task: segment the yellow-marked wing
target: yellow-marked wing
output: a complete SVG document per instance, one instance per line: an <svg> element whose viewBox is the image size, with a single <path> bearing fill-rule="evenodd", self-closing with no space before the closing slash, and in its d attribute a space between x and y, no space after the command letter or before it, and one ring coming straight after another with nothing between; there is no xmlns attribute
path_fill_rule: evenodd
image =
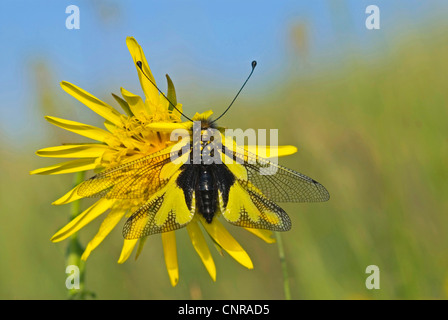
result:
<svg viewBox="0 0 448 320"><path fill-rule="evenodd" d="M127 220L123 229L123 235L125 239L138 239L153 234L171 231L184 227L192 220L195 212L195 207L194 205L189 209L186 203L184 191L176 184L176 180L179 174L179 172L172 177L167 185L156 193L140 208ZM194 204L194 194L192 189L188 196L192 198Z"/></svg>
<svg viewBox="0 0 448 320"><path fill-rule="evenodd" d="M284 202L318 202L327 201L330 197L328 192L325 187L313 179L305 175L260 157L234 145L233 150L224 146L223 151L229 158L237 163L228 165L229 169L233 172L238 180L242 183L249 181L254 186L267 198L273 201Z"/></svg>
<svg viewBox="0 0 448 320"><path fill-rule="evenodd" d="M221 211L225 219L232 224L242 227L260 229L266 229L274 231L288 231L291 227L291 222L289 217L284 210L272 201L267 198L255 187L250 182L244 181L236 181L230 189L227 206L223 207L222 195L220 193L220 199Z"/></svg>
<svg viewBox="0 0 448 320"><path fill-rule="evenodd" d="M103 197L111 199L149 199L150 196L166 185L171 177L179 168L181 164L176 164L171 162L172 149L169 147L161 151L126 164L120 165L102 172L83 182L78 189L78 195L85 197Z"/></svg>

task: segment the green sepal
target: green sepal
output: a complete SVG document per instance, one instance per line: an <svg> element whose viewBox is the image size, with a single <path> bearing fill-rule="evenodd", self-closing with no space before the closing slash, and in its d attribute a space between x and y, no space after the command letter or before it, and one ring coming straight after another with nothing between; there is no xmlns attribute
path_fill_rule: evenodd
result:
<svg viewBox="0 0 448 320"><path fill-rule="evenodd" d="M134 116L134 115L131 110L128 103L125 100L118 96L113 93L112 94L112 95L114 98L119 104L126 113L127 115L131 117Z"/></svg>
<svg viewBox="0 0 448 320"><path fill-rule="evenodd" d="M171 102L169 105L168 109L171 111L174 109L172 105L177 106L177 101L176 94L173 82L172 81L168 74L166 74L167 81L168 85L168 90L167 99ZM173 105L170 104L172 103Z"/></svg>

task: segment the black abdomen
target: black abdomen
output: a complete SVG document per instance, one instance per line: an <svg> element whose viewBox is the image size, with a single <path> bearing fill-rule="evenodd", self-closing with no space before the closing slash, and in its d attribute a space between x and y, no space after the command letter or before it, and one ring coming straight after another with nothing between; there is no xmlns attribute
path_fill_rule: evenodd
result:
<svg viewBox="0 0 448 320"><path fill-rule="evenodd" d="M199 214L200 212L209 224L212 220L217 208L218 191L216 187L213 175L210 168L202 164L199 171L199 177L196 189L196 203Z"/></svg>

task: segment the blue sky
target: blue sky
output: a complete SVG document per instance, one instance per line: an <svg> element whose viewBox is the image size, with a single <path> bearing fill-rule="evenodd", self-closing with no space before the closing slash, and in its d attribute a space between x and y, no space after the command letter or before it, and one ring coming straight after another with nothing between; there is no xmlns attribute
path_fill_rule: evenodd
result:
<svg viewBox="0 0 448 320"><path fill-rule="evenodd" d="M35 1L3 0L0 12L1 73L0 106L0 132L8 139L19 141L32 131L33 117L41 115L35 110L35 89L31 67L34 61L43 60L51 66L55 90L59 90L59 81L68 80L93 93L117 92L121 86L140 94L137 78L125 42L126 36L134 36L144 49L155 77L165 85L164 76L168 72L173 79L179 95L188 96L187 103L194 103L193 98L189 97L188 90L206 93L224 88L230 99L250 70L250 63L254 58L260 63L250 85L261 88L272 85L272 81L288 69L291 51L289 42L291 26L298 24L306 25L309 48L309 60L323 67L341 58L349 50L355 47L371 59L381 55L381 49L386 39L399 38L402 34L415 32L428 21L441 20L446 16L448 3L443 1L395 0L360 0L258 1L254 0L238 1L157 0L153 1ZM381 12L381 31L367 31L364 25L366 6L372 4L379 5ZM72 4L78 5L81 13L81 30L67 30L65 26L65 8ZM199 104L207 103L198 99Z"/></svg>

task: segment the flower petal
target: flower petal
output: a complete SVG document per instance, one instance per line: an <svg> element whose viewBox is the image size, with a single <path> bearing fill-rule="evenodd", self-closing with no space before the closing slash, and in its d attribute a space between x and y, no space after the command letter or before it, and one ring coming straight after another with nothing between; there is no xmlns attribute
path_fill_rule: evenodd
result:
<svg viewBox="0 0 448 320"><path fill-rule="evenodd" d="M120 208L111 210L102 223L97 234L95 236L88 244L81 258L82 260L86 261L92 251L99 245L118 223L124 215L126 211Z"/></svg>
<svg viewBox="0 0 448 320"><path fill-rule="evenodd" d="M209 110L202 113L197 113L193 116L192 120L195 121L200 121L204 119L208 119L213 113L213 111L211 110Z"/></svg>
<svg viewBox="0 0 448 320"><path fill-rule="evenodd" d="M79 200L80 199L84 197L79 195L78 195L77 191L80 185L80 184L74 188L60 198L53 202L52 205L60 205L69 203L73 201Z"/></svg>
<svg viewBox="0 0 448 320"><path fill-rule="evenodd" d="M102 144L72 144L45 148L37 151L36 152L37 155L43 157L66 158L92 158L101 157L106 150L109 149L109 146Z"/></svg>
<svg viewBox="0 0 448 320"><path fill-rule="evenodd" d="M187 230L194 248L198 254L207 270L213 281L216 281L216 267L207 244L205 239L196 220L192 220L187 226Z"/></svg>
<svg viewBox="0 0 448 320"><path fill-rule="evenodd" d="M64 129L78 134L89 138L95 140L103 142L110 142L115 141L117 144L116 138L110 133L105 130L92 126L73 121L59 118L55 117L46 116L45 119L49 122L55 125Z"/></svg>
<svg viewBox="0 0 448 320"><path fill-rule="evenodd" d="M52 242L59 242L65 239L82 228L110 208L116 200L114 199L103 199L105 198L99 200L94 204L80 214L57 232L51 239Z"/></svg>
<svg viewBox="0 0 448 320"><path fill-rule="evenodd" d="M61 84L62 89L84 104L92 110L107 120L108 120L118 126L122 126L121 115L118 111L106 103L98 99L86 91L66 81L62 81Z"/></svg>
<svg viewBox="0 0 448 320"><path fill-rule="evenodd" d="M161 132L171 132L177 129L182 129L187 130L188 127L183 123L179 123L161 122L153 122L155 123L150 123L145 126L146 129Z"/></svg>
<svg viewBox="0 0 448 320"><path fill-rule="evenodd" d="M120 88L122 94L129 106L133 114L138 118L142 118L142 114L144 119L144 115L147 115L151 112L147 108L141 97L130 92L123 88Z"/></svg>
<svg viewBox="0 0 448 320"><path fill-rule="evenodd" d="M138 241L138 239L129 240L125 239L123 245L122 249L118 262L120 264L124 263L130 256L134 248Z"/></svg>
<svg viewBox="0 0 448 320"><path fill-rule="evenodd" d="M258 155L259 157L266 158L270 158L281 157L291 155L297 152L297 147L289 145L283 146L275 146L247 145L249 146L244 146L245 149L251 153Z"/></svg>
<svg viewBox="0 0 448 320"><path fill-rule="evenodd" d="M276 242L275 238L272 237L272 231L268 230L259 229L247 228L243 228L245 229L261 239L268 243L274 243Z"/></svg>
<svg viewBox="0 0 448 320"><path fill-rule="evenodd" d="M177 257L177 250L175 232L171 231L162 233L162 240L164 252L166 266L170 280L171 284L173 287L177 285L179 278L179 273Z"/></svg>
<svg viewBox="0 0 448 320"><path fill-rule="evenodd" d="M231 256L238 262L249 269L253 269L253 264L250 258L246 252L239 244L230 234L218 219L213 219L212 223L208 223L202 218L200 218L202 224L208 233L220 247L221 247Z"/></svg>
<svg viewBox="0 0 448 320"><path fill-rule="evenodd" d="M105 123L103 123L105 127L109 132L114 133L118 130L122 128L117 127L115 124L114 124L107 120L105 121L103 122Z"/></svg>
<svg viewBox="0 0 448 320"><path fill-rule="evenodd" d="M149 67L143 51L141 47L133 37L127 37L126 42L131 55L133 59L134 65L136 67L142 88L147 99L155 102L158 100L154 100L158 97L158 91L155 86L155 80L153 76ZM148 80L137 65L137 61L142 61L142 68L144 72L151 80ZM153 81L154 84L150 82Z"/></svg>
<svg viewBox="0 0 448 320"><path fill-rule="evenodd" d="M98 167L98 165L95 158L86 158L84 159L80 159L72 160L60 163L46 167L37 169L29 172L32 174L43 174L47 175L58 174L70 173L89 170L94 169Z"/></svg>

